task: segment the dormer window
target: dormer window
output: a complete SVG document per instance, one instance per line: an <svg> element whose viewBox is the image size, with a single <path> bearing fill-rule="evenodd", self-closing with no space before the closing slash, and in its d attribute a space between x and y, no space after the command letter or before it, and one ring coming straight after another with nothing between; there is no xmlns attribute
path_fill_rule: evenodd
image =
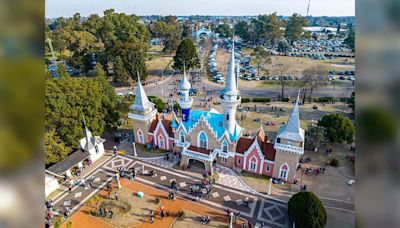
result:
<svg viewBox="0 0 400 228"><path fill-rule="evenodd" d="M277 143L280 143L281 139L280 141L280 138L277 138Z"/></svg>

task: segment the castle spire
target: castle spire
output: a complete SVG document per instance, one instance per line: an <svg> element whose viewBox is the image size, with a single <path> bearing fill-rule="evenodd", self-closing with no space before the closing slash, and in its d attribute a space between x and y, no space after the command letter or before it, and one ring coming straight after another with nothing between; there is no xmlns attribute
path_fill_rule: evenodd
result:
<svg viewBox="0 0 400 228"><path fill-rule="evenodd" d="M232 48L229 65L228 64L227 78L225 87L223 91L223 94L231 95L236 96L234 95L238 95L237 82L236 78L237 76L235 72L235 47L233 37L232 39Z"/></svg>
<svg viewBox="0 0 400 228"><path fill-rule="evenodd" d="M293 109L286 124L281 127L282 128L278 133L278 137L285 138L290 140L303 141L304 139L300 125L299 112L299 102L300 90L299 90L296 101L295 101Z"/></svg>
<svg viewBox="0 0 400 228"><path fill-rule="evenodd" d="M136 92L135 100L134 104L130 107L130 109L139 111L144 112L148 110L150 110L154 108L154 104L151 102L149 100L145 92L140 80L139 72L137 72L137 76L138 78L137 82L138 84Z"/></svg>

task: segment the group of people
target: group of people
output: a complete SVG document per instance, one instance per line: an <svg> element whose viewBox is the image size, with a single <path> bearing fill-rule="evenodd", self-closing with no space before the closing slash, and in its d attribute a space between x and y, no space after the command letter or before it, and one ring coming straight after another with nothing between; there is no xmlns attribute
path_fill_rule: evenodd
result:
<svg viewBox="0 0 400 228"><path fill-rule="evenodd" d="M106 217L108 214L108 218L112 219L114 213L111 209L107 212L108 211L104 208L100 207L99 210L99 215L102 217Z"/></svg>
<svg viewBox="0 0 400 228"><path fill-rule="evenodd" d="M326 168L324 167L317 168L313 168L309 167L311 168L305 168L305 173L306 175L313 174L317 175L322 174L324 174L326 170Z"/></svg>

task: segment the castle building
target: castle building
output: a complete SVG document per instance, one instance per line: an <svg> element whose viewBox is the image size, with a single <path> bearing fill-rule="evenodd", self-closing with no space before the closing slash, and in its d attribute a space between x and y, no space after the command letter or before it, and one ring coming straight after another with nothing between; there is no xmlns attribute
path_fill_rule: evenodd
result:
<svg viewBox="0 0 400 228"><path fill-rule="evenodd" d="M139 79L134 103L130 108L129 118L132 118L134 135L136 143L157 145L161 149L178 152L181 154L180 168L186 170L193 160L204 163L205 170L208 174L213 174L213 167L215 163L237 170L243 170L253 173L278 178L287 182L294 182L299 159L304 151L304 130L300 128L298 98L287 123L281 126L274 142L270 142L261 127L253 137L243 137L244 129L236 122L236 111L241 101L240 92L238 88L238 73L235 63L235 51L233 43L227 74L226 84L220 95L220 101L223 108L223 114L214 109L207 111L191 109L194 100L190 96L191 85L187 78L185 70L179 85L180 96L177 101L181 107L182 111L180 120L174 113L166 114L159 114L152 103L148 99Z"/></svg>

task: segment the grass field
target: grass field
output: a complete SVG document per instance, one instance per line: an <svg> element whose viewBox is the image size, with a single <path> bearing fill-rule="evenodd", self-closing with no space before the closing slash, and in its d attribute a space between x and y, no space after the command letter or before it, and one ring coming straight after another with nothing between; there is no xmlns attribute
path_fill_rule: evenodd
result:
<svg viewBox="0 0 400 228"><path fill-rule="evenodd" d="M354 58L341 58L321 60L314 60L309 58L299 57L277 56L272 56L271 58L272 62L271 66L266 67L266 70L269 70L270 75L279 75L276 65L283 62L288 64L289 66L287 74L299 77L301 77L302 71L312 66L317 65L321 65L325 66L329 70L342 71L351 70L355 70L354 63L355 63ZM265 75L269 72L260 69L260 75ZM250 63L255 66L254 59L253 58Z"/></svg>
<svg viewBox="0 0 400 228"><path fill-rule="evenodd" d="M151 55L147 61L146 60L146 64L148 71L148 78L145 80L158 80L161 75L162 77L162 71L167 69L172 69L173 56L169 55Z"/></svg>

